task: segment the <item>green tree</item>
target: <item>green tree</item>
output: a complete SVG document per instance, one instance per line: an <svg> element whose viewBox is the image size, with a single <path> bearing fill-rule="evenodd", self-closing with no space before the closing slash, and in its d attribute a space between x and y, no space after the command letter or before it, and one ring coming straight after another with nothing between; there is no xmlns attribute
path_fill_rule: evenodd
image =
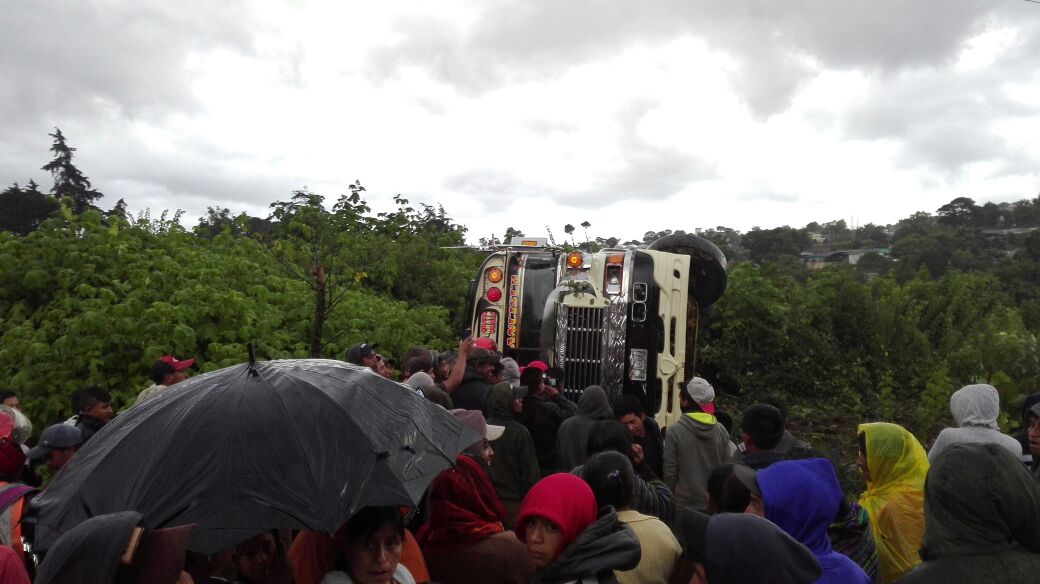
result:
<svg viewBox="0 0 1040 584"><path fill-rule="evenodd" d="M743 235L742 244L748 251L751 261L761 263L778 257L782 255L798 256L800 252L810 247L811 241L806 231L786 226L777 228L766 230L755 228Z"/></svg>
<svg viewBox="0 0 1040 584"><path fill-rule="evenodd" d="M50 149L54 154L54 158L41 168L51 173L54 181L51 193L59 199L67 197L72 200L72 209L74 213L79 214L91 209L96 209L95 202L101 198L102 194L94 190L88 178L73 164L72 160L76 149L68 146L61 130L55 127L55 133L49 134L54 140Z"/></svg>
<svg viewBox="0 0 1040 584"><path fill-rule="evenodd" d="M526 236L523 232L514 228L510 226L506 230L503 238L506 243L510 242L514 239L520 239Z"/></svg>
<svg viewBox="0 0 1040 584"><path fill-rule="evenodd" d="M569 224L564 225L564 232L570 237L571 241L571 245L574 246L574 240L573 236L575 229L574 225Z"/></svg>
<svg viewBox="0 0 1040 584"><path fill-rule="evenodd" d="M18 235L26 235L38 229L42 222L59 209L60 203L53 197L40 192L36 183L30 180L26 188L21 188L17 183L0 193L0 230L9 231Z"/></svg>
<svg viewBox="0 0 1040 584"><path fill-rule="evenodd" d="M966 197L959 197L952 200L948 203L940 207L937 211L938 223L954 227L968 227L975 226L979 213L979 208L975 203L973 199Z"/></svg>

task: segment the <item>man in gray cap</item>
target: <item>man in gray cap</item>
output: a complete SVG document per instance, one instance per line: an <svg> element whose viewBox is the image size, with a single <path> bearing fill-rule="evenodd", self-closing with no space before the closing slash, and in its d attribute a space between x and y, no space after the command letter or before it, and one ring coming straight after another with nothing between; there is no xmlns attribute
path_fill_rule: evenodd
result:
<svg viewBox="0 0 1040 584"><path fill-rule="evenodd" d="M65 466L83 443L82 432L78 427L61 423L49 426L42 433L38 444L28 452L28 458L35 463L41 460L48 467L52 476Z"/></svg>
<svg viewBox="0 0 1040 584"><path fill-rule="evenodd" d="M664 482L673 492L677 506L703 512L707 510L707 493L705 488L712 469L733 459L736 449L724 427L718 423L714 415L715 389L704 378L694 377L680 392L680 403L683 414L679 421L669 428L665 437L663 458Z"/></svg>

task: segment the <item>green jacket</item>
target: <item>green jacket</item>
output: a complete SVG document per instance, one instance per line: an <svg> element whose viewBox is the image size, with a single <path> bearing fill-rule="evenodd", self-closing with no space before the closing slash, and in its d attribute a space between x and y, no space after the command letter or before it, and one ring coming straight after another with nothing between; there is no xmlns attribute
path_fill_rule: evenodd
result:
<svg viewBox="0 0 1040 584"><path fill-rule="evenodd" d="M491 443L494 453L490 469L491 480L500 499L509 500L521 500L527 492L541 477L533 440L527 428L515 419L513 412L514 397L509 383L501 383L491 387L485 405L488 417L487 423L506 427L503 436Z"/></svg>

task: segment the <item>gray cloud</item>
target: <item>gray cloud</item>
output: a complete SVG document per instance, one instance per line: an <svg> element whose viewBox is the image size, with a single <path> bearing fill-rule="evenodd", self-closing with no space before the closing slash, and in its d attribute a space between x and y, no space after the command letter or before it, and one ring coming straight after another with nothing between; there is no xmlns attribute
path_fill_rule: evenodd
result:
<svg viewBox="0 0 1040 584"><path fill-rule="evenodd" d="M444 186L447 190L457 192L469 197L469 201L483 210L491 212L500 212L513 203L527 198L543 196L554 197L557 193L543 186L522 179L506 171L488 168L482 168L464 172L448 177L444 182Z"/></svg>
<svg viewBox="0 0 1040 584"><path fill-rule="evenodd" d="M746 192L735 197L736 200L747 202L755 202L762 201L780 203L797 203L802 202L798 196L794 194L773 191L767 188L759 190Z"/></svg>
<svg viewBox="0 0 1040 584"><path fill-rule="evenodd" d="M162 116L197 106L191 91L189 63L192 56L219 47L250 54L254 23L243 2L221 2L218 6L204 2L136 2L105 5L67 0L62 2L6 2L0 28L5 43L0 44L0 74L6 79L16 79L0 103L0 114L66 115L80 117L116 112L120 117Z"/></svg>
<svg viewBox="0 0 1040 584"><path fill-rule="evenodd" d="M617 114L617 139L620 161L618 167L604 173L590 188L578 191L568 191L522 179L503 171L482 169L456 175L448 179L443 186L449 190L472 195L488 209L501 208L517 198L537 196L549 197L559 204L585 209L591 205L604 206L626 200L661 200L673 196L694 182L715 177L715 169L713 165L673 148L657 146L646 141L638 132L639 122L659 104L654 99L642 99L624 105ZM566 131L565 127L549 122L533 124L536 130L553 131Z"/></svg>
<svg viewBox="0 0 1040 584"><path fill-rule="evenodd" d="M622 0L574 0L566 2L547 0L482 2L483 13L466 31L439 17L399 19L397 27L403 42L373 51L371 75L380 78L394 75L403 66L419 66L465 93L478 94L527 78L553 78L575 65L608 57L635 43L664 43L686 34L706 39L712 47L732 55L740 66L732 82L753 112L762 117L783 110L798 86L814 74L807 59L829 68L874 70L889 74L908 67L939 66L950 62L963 41L993 19L1020 19L1021 9L982 0L882 0L871 3L829 0L721 2L706 0L649 0L636 4Z"/></svg>
<svg viewBox="0 0 1040 584"><path fill-rule="evenodd" d="M715 177L714 165L671 147L663 147L648 142L637 132L640 121L658 105L654 99L642 99L625 105L616 117L619 128L617 143L620 149L622 163L615 170L606 173L589 191L561 194L560 202L574 206L607 205L628 199L651 200L666 199L676 194L694 182Z"/></svg>
<svg viewBox="0 0 1040 584"><path fill-rule="evenodd" d="M33 177L47 189L51 181L39 168L50 159L48 133L61 126L71 146L80 148L76 162L98 189L106 193L105 205L120 197L118 185L135 185L144 200L149 192L167 192L176 200L191 193L221 199L246 200L244 192L256 187L249 178L232 176L218 166L227 153L210 160L201 143L187 145L197 158L193 161L150 159L145 145L139 143L130 130L135 120L161 125L168 117L202 110L192 90L191 61L219 48L252 56L252 35L259 28L246 2L232 1L215 4L193 0L175 3L140 1L124 3L105 3L67 0L50 2L7 2L0 23L0 77L6 81L0 89L0 119L4 119L4 137L0 152L0 185ZM188 178L223 176L223 184L214 185L202 178Z"/></svg>
<svg viewBox="0 0 1040 584"><path fill-rule="evenodd" d="M1032 66L1022 67L1037 55L1040 27L1035 24L1025 30L1028 34L990 65L979 70L954 73L948 70L918 69L905 72L897 79L891 79L863 99L863 104L848 113L842 123L843 132L851 138L873 140L890 139L899 141L901 153L898 163L906 167L922 166L945 173L956 173L966 165L977 162L997 162L996 175L1034 173L1040 158L1033 147L1016 147L993 129L994 122L1011 123L1040 115L1040 104L1029 104L1009 98L1006 87L1007 82L1040 81L1040 76Z"/></svg>

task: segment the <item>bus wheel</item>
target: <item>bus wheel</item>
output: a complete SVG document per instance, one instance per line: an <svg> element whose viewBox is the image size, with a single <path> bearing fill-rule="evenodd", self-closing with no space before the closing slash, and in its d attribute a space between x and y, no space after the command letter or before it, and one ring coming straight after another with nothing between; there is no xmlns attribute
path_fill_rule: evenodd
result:
<svg viewBox="0 0 1040 584"><path fill-rule="evenodd" d="M727 261L725 256L715 244L699 236L679 231L656 240L648 246L648 249L689 256L691 260L690 288L689 293L702 310L714 303L723 295L727 282Z"/></svg>

